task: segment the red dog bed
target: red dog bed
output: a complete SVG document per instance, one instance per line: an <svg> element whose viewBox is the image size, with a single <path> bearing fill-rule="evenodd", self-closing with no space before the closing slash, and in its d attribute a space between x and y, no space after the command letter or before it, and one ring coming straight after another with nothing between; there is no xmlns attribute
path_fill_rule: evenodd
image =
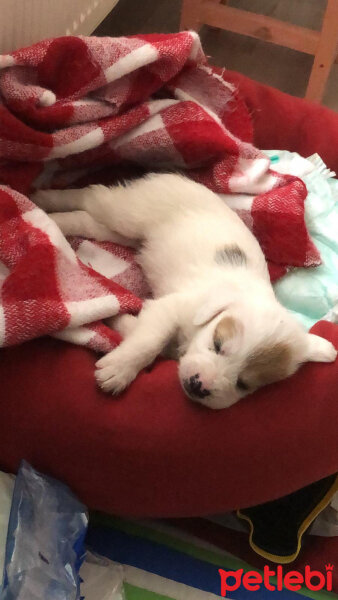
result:
<svg viewBox="0 0 338 600"><path fill-rule="evenodd" d="M308 364L289 380L268 387L227 410L213 412L191 403L182 393L176 373L176 362L159 360L151 371L144 371L123 395L114 401L96 388L93 373L96 356L91 350L48 338L42 338L0 351L1 402L0 407L0 461L3 469L15 471L22 457L31 462L34 466L67 482L89 507L125 515L144 516L189 516L220 512L256 504L282 496L338 470L338 452L337 437L338 405L337 401L338 365ZM305 156L318 152L330 168L338 170L338 116L328 110L291 97L251 81L235 72L225 76L238 87L251 113L257 147L295 150ZM338 326L321 322L313 330L338 346Z"/></svg>
<svg viewBox="0 0 338 600"><path fill-rule="evenodd" d="M46 338L1 351L0 372L2 389L0 411L0 452L2 467L16 471L21 458L25 458L38 468L69 483L82 500L91 507L118 514L140 516L191 516L221 512L259 503L279 497L335 472L338 464L337 431L338 409L337 397L338 371L329 364L306 364L293 378L268 387L227 410L214 412L192 404L184 395L178 383L175 361L159 361L150 372L143 372L124 394L114 401L96 388L93 373L96 356L90 350ZM322 322L313 330L331 340L338 348L338 327Z"/></svg>

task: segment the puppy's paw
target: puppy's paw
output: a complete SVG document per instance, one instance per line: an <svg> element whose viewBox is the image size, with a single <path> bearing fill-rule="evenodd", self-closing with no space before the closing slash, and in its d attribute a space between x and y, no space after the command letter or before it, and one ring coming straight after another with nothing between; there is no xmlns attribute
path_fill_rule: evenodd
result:
<svg viewBox="0 0 338 600"><path fill-rule="evenodd" d="M326 348L322 355L322 359L320 359L324 362L334 362L336 359L338 354L336 349L330 341L329 344Z"/></svg>
<svg viewBox="0 0 338 600"><path fill-rule="evenodd" d="M118 351L114 350L96 363L97 370L95 372L95 377L98 384L103 391L110 392L115 395L120 394L135 378L137 374L137 370L124 359L118 356Z"/></svg>
<svg viewBox="0 0 338 600"><path fill-rule="evenodd" d="M308 356L307 360L319 362L334 362L337 356L337 351L331 342L314 334L308 334L309 347L308 352Z"/></svg>
<svg viewBox="0 0 338 600"><path fill-rule="evenodd" d="M129 314L120 315L106 319L105 322L108 326L114 329L120 333L123 338L126 338L135 328L137 324L137 317L133 315Z"/></svg>
<svg viewBox="0 0 338 600"><path fill-rule="evenodd" d="M39 190L30 196L30 198L36 205L47 213L52 212L58 212L59 204L58 200L61 196L62 192L55 190L50 190Z"/></svg>
<svg viewBox="0 0 338 600"><path fill-rule="evenodd" d="M39 207L46 210L46 205L48 205L48 190L47 193L43 190L39 190L30 196L31 200Z"/></svg>

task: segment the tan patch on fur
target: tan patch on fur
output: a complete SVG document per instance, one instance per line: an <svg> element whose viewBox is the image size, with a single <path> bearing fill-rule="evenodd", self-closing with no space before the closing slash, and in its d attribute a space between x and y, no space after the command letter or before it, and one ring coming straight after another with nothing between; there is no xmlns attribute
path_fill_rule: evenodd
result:
<svg viewBox="0 0 338 600"><path fill-rule="evenodd" d="M288 345L282 343L278 343L272 346L259 349L248 359L246 366L240 374L240 378L251 388L257 388L285 378L290 375L291 351Z"/></svg>
<svg viewBox="0 0 338 600"><path fill-rule="evenodd" d="M219 322L215 328L213 338L215 343L220 343L221 346L226 340L230 339L235 336L238 332L240 324L236 319L230 316L224 316Z"/></svg>

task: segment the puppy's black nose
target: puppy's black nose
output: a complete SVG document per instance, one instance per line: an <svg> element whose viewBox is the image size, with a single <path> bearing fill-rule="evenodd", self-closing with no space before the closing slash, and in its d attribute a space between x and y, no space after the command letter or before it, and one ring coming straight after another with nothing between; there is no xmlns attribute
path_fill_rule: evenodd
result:
<svg viewBox="0 0 338 600"><path fill-rule="evenodd" d="M199 374L195 374L188 379L185 379L183 382L184 388L187 392L190 395L195 396L199 398L203 398L210 395L210 391L206 389L203 389L202 384L202 383L199 378Z"/></svg>

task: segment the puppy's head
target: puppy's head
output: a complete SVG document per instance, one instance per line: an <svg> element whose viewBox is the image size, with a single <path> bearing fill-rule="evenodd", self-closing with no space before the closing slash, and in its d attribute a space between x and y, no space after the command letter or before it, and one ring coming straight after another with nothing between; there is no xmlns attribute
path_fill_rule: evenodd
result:
<svg viewBox="0 0 338 600"><path fill-rule="evenodd" d="M225 305L220 298L208 302L198 311L194 321L196 328L195 333L179 365L179 375L182 386L190 398L211 408L218 409L228 407L262 386L290 377L304 361L329 362L335 360L337 353L331 343L317 336L306 333L292 316L273 298L255 303L254 299L250 298Z"/></svg>

